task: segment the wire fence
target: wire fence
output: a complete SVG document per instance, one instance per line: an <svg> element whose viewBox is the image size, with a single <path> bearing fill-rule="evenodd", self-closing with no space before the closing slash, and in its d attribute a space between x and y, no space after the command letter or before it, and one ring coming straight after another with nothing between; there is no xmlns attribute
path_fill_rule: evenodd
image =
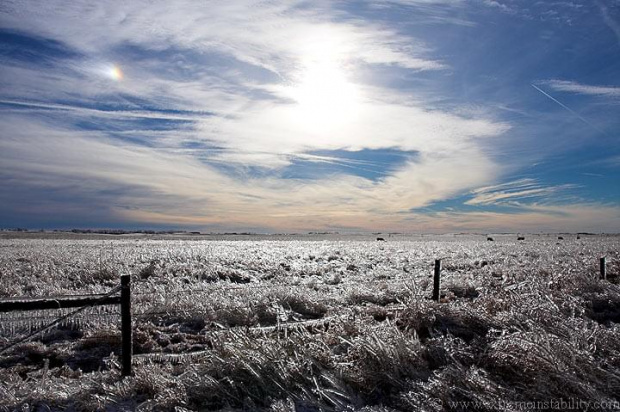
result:
<svg viewBox="0 0 620 412"><path fill-rule="evenodd" d="M94 331L101 330L104 323L117 328L120 312L117 308L109 309L93 309L98 301L117 293L121 287L116 287L106 294L99 297L88 306L83 306L73 310L65 308L42 310L36 310L32 313L24 312L18 312L0 313L0 340L4 345L0 350L0 356L38 336L42 337L54 328L62 327L70 329L78 329L84 332L91 326ZM135 322L146 321L153 321L155 317L169 318L195 316L197 310L177 309L166 308L166 310L150 311L142 309L138 306L134 311L133 318ZM264 326L258 325L248 329L257 330L265 333L269 331L279 330L285 326L287 330L303 325L318 324L325 321L325 319L291 321L287 319L274 326ZM108 333L96 333L88 335L82 335L81 339L91 342L95 341L102 342L114 339L118 340L121 335L120 331L112 334ZM207 289L188 289L165 292L171 296L205 294L213 293L214 288ZM216 289L220 291L232 291L247 290L248 287L228 286ZM231 329L231 326L214 323L216 330ZM260 289L267 290L275 287L282 288L282 285L263 285ZM153 292L149 293L135 293L136 297L153 296ZM17 339L8 339L8 336L17 337Z"/></svg>
<svg viewBox="0 0 620 412"><path fill-rule="evenodd" d="M0 351L0 355L1 355L20 344L28 341L38 335L42 334L70 318L84 311L90 307L95 305L106 298L115 294L122 289L118 286L100 297L92 301L91 305L79 307L76 309L64 315L59 317L54 320L31 332L24 337L4 347Z"/></svg>
<svg viewBox="0 0 620 412"><path fill-rule="evenodd" d="M0 336L25 332L40 333L51 325L85 327L91 325L100 327L102 323L118 321L120 314L118 307L100 306L86 306L75 310L61 309L38 310L30 312L0 312ZM261 291L285 291L291 294L291 284L253 284L238 285L216 285L206 288L188 288L176 290L155 290L139 292L132 292L135 307L133 313L135 319L141 319L156 316L186 315L192 313L191 309L168 308L164 310L145 310L144 306L150 303L157 305L157 298L170 299L181 296L209 295L216 292ZM380 285L387 287L402 286L406 279L389 281L383 280L372 280L361 283L337 285L344 289L348 286L354 286L358 288L370 287ZM339 301L331 297L327 297L315 303L332 304ZM109 296L119 291L117 287L103 296ZM418 293L416 297L424 297L424 293Z"/></svg>
<svg viewBox="0 0 620 412"><path fill-rule="evenodd" d="M132 294L134 307L131 314L135 328L145 323L159 323L167 324L199 317L204 314L205 305L195 304L201 302L208 302L213 293L222 298L224 292L237 298L243 297L243 293L262 292L272 304L272 317L266 326L257 322L246 325L236 325L225 322L209 321L200 332L211 337L225 333L235 333L236 329L248 333L268 334L273 333L288 335L300 331L326 331L328 326L364 314L355 304L343 305L346 300L334 293L322 297L320 291L315 291L319 298L312 301L314 305L337 306L347 313L338 315L322 312L315 318L310 319L286 306L286 297L298 293L294 288L309 285L296 283L276 283L272 281L239 283L223 280L217 282L201 282L171 289L151 283L137 283ZM120 285L105 294L95 295L90 304L73 309L66 308L38 310L29 313L23 312L0 313L0 342L5 345L0 349L0 357L19 346L58 327L81 330L80 339L88 346L105 345L118 351L124 332L118 323L123 314L117 307L97 306L101 302L120 291ZM382 306L384 311L394 313L408 309L402 301L404 295L408 299L431 299L429 288L416 286L414 277L430 269L434 266L426 260L422 269L411 266L417 272L412 274L405 270L377 279L338 279L327 285L340 294L359 293L369 288L372 292L382 291L396 296ZM186 353L169 353L162 348L151 353L142 353L135 355L136 362L158 361L183 362L201 357L209 356L209 350L191 350ZM115 356L88 355L78 354L77 359L81 363L100 362L116 363ZM439 300L439 285L438 278L441 266L436 259L432 299ZM606 279L606 261L600 258L600 279ZM187 302L182 297L194 304L183 307ZM248 301L246 305L250 308L254 303ZM214 308L222 310L226 307Z"/></svg>

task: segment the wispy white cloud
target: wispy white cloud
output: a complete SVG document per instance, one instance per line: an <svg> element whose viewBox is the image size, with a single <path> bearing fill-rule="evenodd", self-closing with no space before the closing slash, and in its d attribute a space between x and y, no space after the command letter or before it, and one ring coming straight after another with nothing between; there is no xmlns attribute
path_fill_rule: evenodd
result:
<svg viewBox="0 0 620 412"><path fill-rule="evenodd" d="M473 198L465 202L466 204L473 205L511 204L517 206L522 206L521 202L524 200L530 200L535 199L540 200L552 196L556 196L560 193L576 187L575 185L569 184L550 186L541 185L536 179L526 178L518 180L504 183L501 184L479 188L472 190Z"/></svg>
<svg viewBox="0 0 620 412"><path fill-rule="evenodd" d="M571 81L559 80L551 80L547 82L550 87L557 91L574 93L594 96L598 96L614 98L620 98L620 87L612 86L600 86L583 84Z"/></svg>
<svg viewBox="0 0 620 412"><path fill-rule="evenodd" d="M470 0L470 3L481 5L489 10L493 10L530 21L536 21L570 27L575 25L575 22L588 18L593 13L594 2L581 0L569 1L534 1L528 2L517 0Z"/></svg>
<svg viewBox="0 0 620 412"><path fill-rule="evenodd" d="M310 6L301 0L285 3L261 3L257 8L245 2L213 2L208 5L191 2L179 2L173 6L168 2L104 2L93 6L90 2L75 2L65 7L56 5L51 9L37 1L7 2L3 15L3 26L60 41L81 51L84 57L66 62L58 62L57 70L46 73L27 67L5 67L3 71L8 82L5 92L12 102L28 103L30 109L52 108L72 112L74 116L124 117L195 120L193 138L199 142L212 142L229 150L220 154L222 161L232 161L268 167L279 167L288 164L282 156L302 153L309 150L394 148L406 150L423 150L467 144L463 139L497 135L508 129L508 125L484 119L470 120L449 113L421 108L424 103L401 98L398 103L385 103L391 93L350 81L363 94L356 117L323 127L324 119L310 117L285 93L299 76L308 60L330 61L350 69L360 64L397 66L414 71L443 69L445 64L432 58L431 51L415 38L403 35L384 25L347 17L322 3ZM118 50L129 46L139 46L145 53L175 50L179 53L211 56L216 60L222 56L234 59L216 75L201 70L198 62L189 62L194 76L181 78L174 76L177 66L170 66L168 72L161 71L171 63L159 60L136 59L119 62L126 78L120 83L99 77L92 68L121 55ZM238 70L234 61L244 62L278 76L273 80L260 82L254 77L227 74ZM125 95L167 109L183 110L189 113L134 110L123 110ZM93 101L118 105L120 110L109 111L92 108ZM201 118L201 111L216 114L207 119ZM186 132L179 135L179 142L188 141ZM60 100L71 104L49 103ZM416 133L410 132L413 123Z"/></svg>
<svg viewBox="0 0 620 412"><path fill-rule="evenodd" d="M620 155L616 155L616 156L607 157L601 160L600 164L607 167L620 167Z"/></svg>
<svg viewBox="0 0 620 412"><path fill-rule="evenodd" d="M7 189L13 181L21 187L58 192L68 199L87 195L104 206L115 219L146 224L187 225L192 227L263 228L267 230L305 230L342 228L347 229L416 231L509 230L530 231L587 230L616 231L620 208L616 206L575 202L561 205L544 204L549 200L570 189L571 185L545 186L532 178L488 186L483 184L495 178L496 165L475 149L445 154L428 153L408 162L389 176L376 182L349 175L335 175L313 180L284 179L250 176L235 178L190 156L131 144L121 144L98 133L64 129L52 123L30 123L26 126L4 116L2 125L6 137L0 141L0 150L6 156L0 166L0 174ZM433 202L458 195L467 187L475 197L470 203L475 205L506 204L521 208L520 213L478 212L444 212L432 214L411 213L409 209L426 206ZM72 203L67 208L36 202L21 206L22 211L46 216L56 208L58 214L69 213L73 216L93 216L92 204ZM104 193L120 190L112 200Z"/></svg>
<svg viewBox="0 0 620 412"><path fill-rule="evenodd" d="M299 119L297 115L300 108L295 104L257 104L241 113L237 113L233 119L208 118L199 124L205 138L228 147L242 147L246 150L258 152L270 152L275 146L279 152L291 153L318 150L351 150L393 148L408 151L421 151L427 153L454 153L466 149L475 149L477 145L476 139L499 135L509 128L507 124L479 119L473 120L438 111L429 111L415 107L368 102L360 106L353 119L342 124L320 125L321 119L308 119L305 114Z"/></svg>
<svg viewBox="0 0 620 412"><path fill-rule="evenodd" d="M169 112L150 110L106 110L63 104L34 102L13 100L0 100L0 104L15 106L31 111L35 111L39 109L66 112L71 112L77 115L104 117L113 119L124 118L152 119L175 120L192 120L197 121L216 114L206 113L187 113Z"/></svg>
<svg viewBox="0 0 620 412"><path fill-rule="evenodd" d="M516 12L516 9L512 7L505 3L495 0L483 0L482 2L485 6L495 8L507 13L511 13L511 14Z"/></svg>
<svg viewBox="0 0 620 412"><path fill-rule="evenodd" d="M366 0L363 4L372 9L393 9L395 6L415 11L416 14L422 17L416 24L435 25L433 24L472 27L476 26L476 22L466 17L464 11L469 5L467 0Z"/></svg>
<svg viewBox="0 0 620 412"><path fill-rule="evenodd" d="M598 0L596 0L596 3L599 8L604 22L607 26L614 34L617 40L619 47L620 45L620 24L612 15L609 11L608 7L602 2Z"/></svg>
<svg viewBox="0 0 620 412"><path fill-rule="evenodd" d="M147 47L153 50L165 50L171 47L204 51L216 51L284 75L294 68L300 53L307 52L302 48L329 47L340 55L358 59L370 63L393 64L412 69L431 70L443 68L443 64L424 57L425 51L422 44L400 35L389 28L358 20L334 23L332 17L334 13L324 4L314 4L311 9L306 2L299 0L284 2L262 2L257 5L250 2L208 2L180 1L172 3L160 0L131 2L113 1L99 2L77 1L64 5L33 1L7 1L3 10L3 26L59 40L88 54L109 55L117 47L128 43ZM23 15L30 16L24 22Z"/></svg>
<svg viewBox="0 0 620 412"><path fill-rule="evenodd" d="M294 179L263 178L248 176L243 179L236 179L193 158L136 145L124 144L105 138L98 133L67 130L44 124L15 127L14 119L5 118L3 124L7 137L0 141L0 147L5 156L0 171L5 181L18 181L20 185L64 191L69 199L72 192L103 192L119 187L139 188L135 197L131 191L114 200L123 206L116 209L116 213L145 221L157 217L157 222L172 221L178 217L177 203L182 199L185 206L183 221L206 225L210 222L228 221L240 224L298 228L325 227L334 223L354 227L363 227L369 218L384 222L401 220L404 213L438 199L455 195L465 187L473 187L487 180L495 165L474 149L469 149L467 156L458 153L439 155L428 152L415 161L409 162L384 179L376 182L349 175L337 175L309 181ZM144 193L160 200L151 204L145 204ZM469 173L464 177L460 171L466 168Z"/></svg>

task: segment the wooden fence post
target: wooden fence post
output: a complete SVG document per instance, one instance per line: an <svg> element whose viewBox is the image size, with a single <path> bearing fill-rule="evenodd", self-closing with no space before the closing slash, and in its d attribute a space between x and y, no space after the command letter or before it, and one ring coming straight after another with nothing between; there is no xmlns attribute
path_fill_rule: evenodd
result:
<svg viewBox="0 0 620 412"><path fill-rule="evenodd" d="M436 301L439 301L440 297L441 275L441 262L440 258L435 260L434 273L434 277L433 294L432 299Z"/></svg>
<svg viewBox="0 0 620 412"><path fill-rule="evenodd" d="M606 272L606 257L601 257L600 260L600 279L605 280L606 280L607 277Z"/></svg>
<svg viewBox="0 0 620 412"><path fill-rule="evenodd" d="M132 330L131 307L130 275L126 274L121 276L121 322L122 342L121 353L122 357L121 364L122 368L121 372L122 376L130 376L132 373Z"/></svg>

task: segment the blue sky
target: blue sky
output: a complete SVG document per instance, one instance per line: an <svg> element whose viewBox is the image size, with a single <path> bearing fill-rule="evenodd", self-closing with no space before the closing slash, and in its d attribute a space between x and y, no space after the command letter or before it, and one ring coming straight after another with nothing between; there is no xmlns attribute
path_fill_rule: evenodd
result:
<svg viewBox="0 0 620 412"><path fill-rule="evenodd" d="M309 231L313 230L445 232L476 231L573 231L620 232L620 0L577 1L469 0L266 1L4 1L0 9L0 227L61 228L185 228L199 230Z"/></svg>

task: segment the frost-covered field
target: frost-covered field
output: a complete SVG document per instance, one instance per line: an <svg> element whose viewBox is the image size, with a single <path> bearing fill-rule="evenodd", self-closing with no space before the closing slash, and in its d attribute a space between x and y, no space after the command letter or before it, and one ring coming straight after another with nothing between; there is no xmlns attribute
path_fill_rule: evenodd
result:
<svg viewBox="0 0 620 412"><path fill-rule="evenodd" d="M96 236L65 236L60 238L0 237L0 297L31 296L107 292L118 284L118 274L132 273L134 324L135 377L120 380L116 355L120 349L118 307L90 308L36 339L0 354L0 408L21 410L26 406L79 410L175 410L317 410L511 410L534 409L521 402L548 402L561 399L597 402L608 409L620 400L620 291L620 237L614 236L528 236L520 243L515 235L503 235L490 242L483 236L386 237L387 242L376 242L371 236L276 237L206 240L202 237L165 238ZM0 347L4 347L71 310L0 314ZM437 257L443 260L443 297L440 303L430 301L433 263ZM609 282L598 281L598 258L607 255Z"/></svg>

